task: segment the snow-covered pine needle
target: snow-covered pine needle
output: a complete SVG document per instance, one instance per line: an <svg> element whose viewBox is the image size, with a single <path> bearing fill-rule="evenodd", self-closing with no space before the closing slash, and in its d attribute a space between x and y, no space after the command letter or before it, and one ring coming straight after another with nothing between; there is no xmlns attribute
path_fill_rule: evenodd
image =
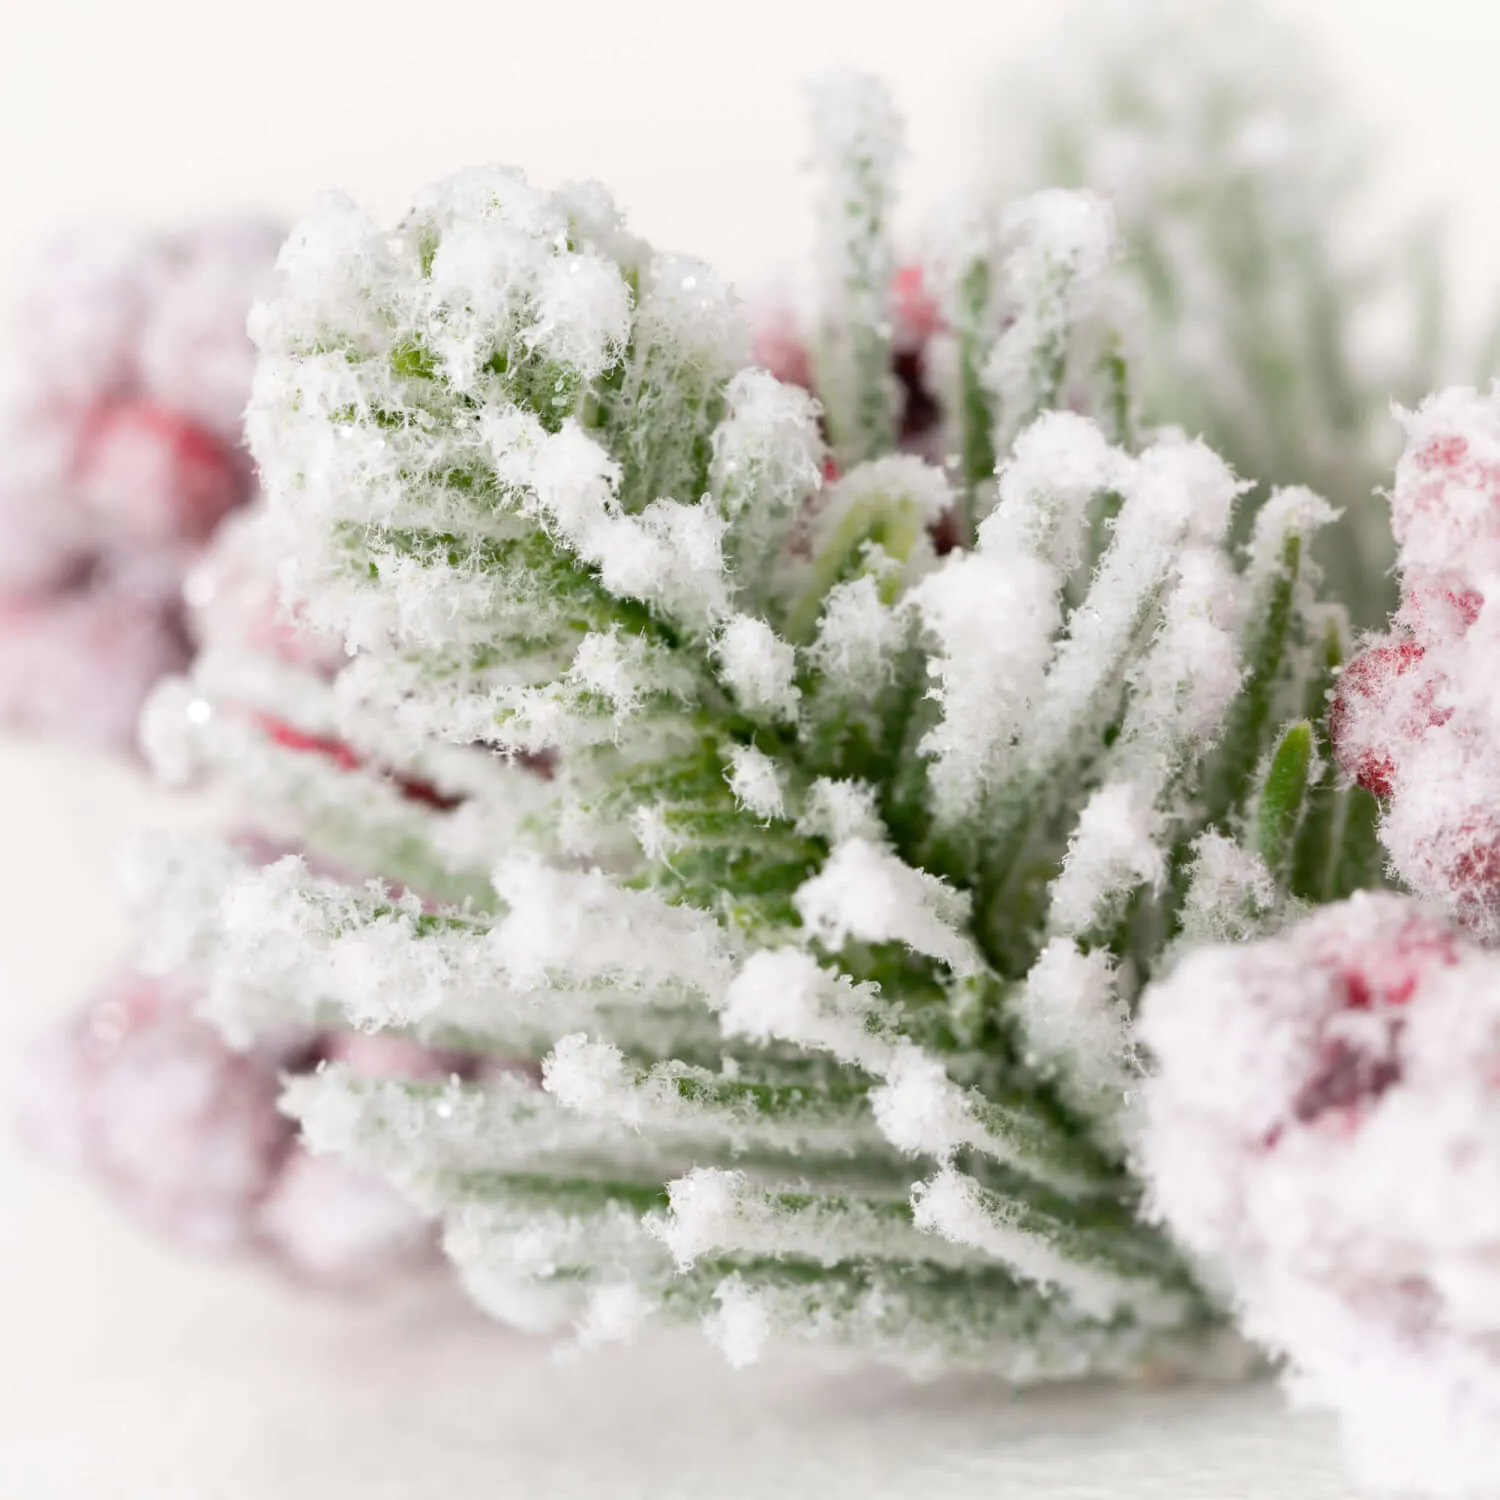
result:
<svg viewBox="0 0 1500 1500"><path fill-rule="evenodd" d="M989 299L966 326L968 385L989 465L955 475L899 442L890 248L898 122L880 85L844 75L817 94L825 298L813 356L818 399L748 364L745 314L716 274L630 236L601 188L548 192L501 168L466 172L426 190L392 231L332 198L299 227L282 256L282 287L253 320L261 355L249 425L289 606L348 653L318 667L216 654L157 698L147 738L163 769L227 778L256 821L308 845L307 859L158 844L134 862L137 904L155 909L156 957L201 969L214 1018L240 1041L309 1015L486 1053L488 1069L441 1084L370 1080L334 1066L295 1081L286 1100L312 1142L385 1174L442 1223L447 1247L479 1302L503 1317L601 1343L650 1322L698 1322L736 1363L785 1334L832 1338L906 1364L976 1363L1023 1381L1207 1358L1225 1318L1164 1237L1140 1219L1124 1123L1141 1068L1132 1007L1184 934L1274 924L1290 900L1291 866L1257 854L1262 765L1325 671L1314 584L1297 548L1324 512L1301 492L1268 506L1247 567L1227 542L1242 481L1204 445L1108 420L1124 370L1110 315L1115 248L1109 210L1090 195L1046 194L1016 206L997 231Z"/></svg>

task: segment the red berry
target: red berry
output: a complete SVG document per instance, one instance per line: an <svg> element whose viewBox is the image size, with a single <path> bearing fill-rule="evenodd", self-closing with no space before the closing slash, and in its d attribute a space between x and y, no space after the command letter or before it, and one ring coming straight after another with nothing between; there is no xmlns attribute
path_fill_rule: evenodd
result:
<svg viewBox="0 0 1500 1500"><path fill-rule="evenodd" d="M1382 799L1392 796L1397 757L1401 744L1417 738L1428 728L1446 721L1449 712L1434 707L1435 687L1434 683L1401 684L1401 680L1424 660L1424 648L1413 640L1401 640L1374 647L1353 658L1341 672L1329 712L1328 729L1335 755L1341 767L1363 788Z"/></svg>
<svg viewBox="0 0 1500 1500"><path fill-rule="evenodd" d="M1315 965L1328 972L1343 1010L1374 1011L1405 1005L1415 994L1423 978L1435 968L1457 964L1460 955L1456 935L1446 924L1418 908L1410 908L1397 921L1351 933L1324 926L1310 955Z"/></svg>
<svg viewBox="0 0 1500 1500"><path fill-rule="evenodd" d="M1500 434L1492 401L1471 391L1449 391L1429 399L1408 422L1411 435L1407 451L1399 464L1390 502L1393 531L1400 548L1402 571L1493 570L1500 556Z"/></svg>
<svg viewBox="0 0 1500 1500"><path fill-rule="evenodd" d="M1445 829L1430 841L1430 860L1448 894L1452 908L1461 921L1479 931L1491 931L1500 912L1500 827L1492 811L1481 809L1455 829Z"/></svg>
<svg viewBox="0 0 1500 1500"><path fill-rule="evenodd" d="M1423 642L1430 644L1452 641L1464 635L1477 621L1484 605L1484 595L1453 574L1446 574L1421 579L1409 585L1396 619Z"/></svg>
<svg viewBox="0 0 1500 1500"><path fill-rule="evenodd" d="M752 332L751 358L753 362L786 384L812 389L812 375L809 351L790 308L776 307L757 320Z"/></svg>
<svg viewBox="0 0 1500 1500"><path fill-rule="evenodd" d="M1388 1052L1375 1052L1355 1046L1339 1037L1323 1043L1315 1072L1294 1099L1292 1109L1294 1117L1299 1123L1310 1124L1338 1110L1342 1124L1351 1127L1358 1125L1361 1108L1377 1099L1402 1077L1399 1060Z"/></svg>
<svg viewBox="0 0 1500 1500"><path fill-rule="evenodd" d="M896 329L895 341L898 349L916 349L943 325L939 304L927 289L922 269L919 265L909 264L898 269L890 286Z"/></svg>
<svg viewBox="0 0 1500 1500"><path fill-rule="evenodd" d="M1456 434L1443 434L1433 438L1416 454L1415 461L1420 468L1428 470L1454 467L1468 455L1469 444L1463 436Z"/></svg>
<svg viewBox="0 0 1500 1500"><path fill-rule="evenodd" d="M1324 925L1308 957L1324 974L1336 1007L1317 1046L1310 1075L1292 1101L1292 1116L1303 1125L1319 1121L1347 1130L1358 1126L1364 1110L1402 1077L1398 1047L1405 1019L1398 1013L1411 1002L1432 972L1458 963L1460 954L1455 932L1418 908L1408 908L1397 920L1378 927L1363 925L1353 931ZM1339 1027L1339 1016L1362 1012L1385 1024L1360 1025L1350 1031Z"/></svg>
<svg viewBox="0 0 1500 1500"><path fill-rule="evenodd" d="M429 782L416 778L397 776L394 781L406 799L422 803L438 811L449 811L461 804L462 798L442 793Z"/></svg>
<svg viewBox="0 0 1500 1500"><path fill-rule="evenodd" d="M88 423L81 440L75 475L81 497L102 521L133 537L155 540L206 538L225 514L249 497L246 471L232 450L211 434L167 408L144 401L118 401L98 408Z"/></svg>

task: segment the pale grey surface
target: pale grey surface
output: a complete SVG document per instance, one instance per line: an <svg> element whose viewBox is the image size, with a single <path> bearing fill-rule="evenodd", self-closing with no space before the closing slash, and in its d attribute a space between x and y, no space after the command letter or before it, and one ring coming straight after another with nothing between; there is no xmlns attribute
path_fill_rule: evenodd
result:
<svg viewBox="0 0 1500 1500"><path fill-rule="evenodd" d="M783 1361L736 1375L697 1340L678 1339L565 1363L478 1320L454 1300L435 1296L378 1311L297 1294L250 1272L186 1260L126 1228L92 1192L23 1160L6 1132L0 1136L0 1500L697 1500L743 1500L763 1496L874 1500L1332 1500L1343 1495L1327 1427L1286 1415L1274 1390L1071 1392L1012 1399L990 1382L966 1381L915 1387L893 1376L842 1374L822 1364ZM188 815L122 774L77 757L0 746L6 856L0 865L0 1071L11 1074L22 1038L106 965L124 930L111 906L108 850L129 826Z"/></svg>

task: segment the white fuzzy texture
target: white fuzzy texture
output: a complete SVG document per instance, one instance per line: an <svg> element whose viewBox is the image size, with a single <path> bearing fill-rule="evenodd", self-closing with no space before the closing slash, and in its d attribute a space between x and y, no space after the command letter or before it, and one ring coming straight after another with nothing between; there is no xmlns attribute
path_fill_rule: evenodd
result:
<svg viewBox="0 0 1500 1500"><path fill-rule="evenodd" d="M743 1172L720 1168L698 1168L668 1185L670 1217L651 1226L680 1268L690 1267L699 1256L726 1243L729 1229L742 1218L749 1194L747 1178Z"/></svg>
<svg viewBox="0 0 1500 1500"><path fill-rule="evenodd" d="M893 656L907 637L902 613L882 601L878 579L868 574L835 585L825 596L816 637L808 649L808 658L838 692L861 699L890 676Z"/></svg>
<svg viewBox="0 0 1500 1500"><path fill-rule="evenodd" d="M614 498L619 479L618 464L570 418L556 434L545 434L535 418L512 412L494 417L486 428L497 476L527 491L521 512L533 511L586 561L596 565L603 586L620 596L647 599L698 628L707 628L728 610L728 590L720 549L725 522L709 509L664 498L652 502L639 517L618 512Z"/></svg>
<svg viewBox="0 0 1500 1500"><path fill-rule="evenodd" d="M794 720L801 694L795 683L796 653L792 645L778 637L772 627L763 620L738 613L727 621L715 643L715 653L721 677L744 709L754 716L783 721Z"/></svg>
<svg viewBox="0 0 1500 1500"><path fill-rule="evenodd" d="M768 821L785 816L785 797L775 762L771 757L753 746L734 746L731 751L727 778L731 789L741 807L758 818Z"/></svg>
<svg viewBox="0 0 1500 1500"><path fill-rule="evenodd" d="M1470 715L1459 711L1446 724L1425 725L1419 737L1401 747L1396 791L1383 813L1379 835L1395 869L1410 889L1449 911L1478 936L1492 945L1500 938L1500 770L1500 748Z"/></svg>
<svg viewBox="0 0 1500 1500"><path fill-rule="evenodd" d="M899 1216L881 1210L888 1205L854 1196L822 1202L788 1201L755 1185L743 1171L700 1167L668 1184L670 1211L649 1221L648 1228L666 1247L679 1267L687 1268L710 1251L757 1256L794 1256L831 1266L850 1259L902 1260L917 1257L957 1265L974 1265L979 1258L934 1245Z"/></svg>
<svg viewBox="0 0 1500 1500"><path fill-rule="evenodd" d="M912 1189L913 1218L918 1228L958 1244L973 1246L1005 1264L1021 1279L1056 1292L1083 1314L1107 1319L1123 1307L1131 1307L1138 1317L1171 1316L1171 1300L1111 1271L1069 1257L1045 1235L1019 1226L1010 1212L992 1212L981 1199L978 1183L967 1175L949 1166Z"/></svg>
<svg viewBox="0 0 1500 1500"><path fill-rule="evenodd" d="M522 822L538 813L551 799L547 783L501 759L426 741L416 745L383 715L346 710L323 677L305 668L254 652L212 646L199 653L189 679L167 679L149 697L139 728L140 745L157 774L178 785L210 777L255 803L259 826L269 834L294 838L335 858L347 858L351 827L360 827L363 848L414 852L429 885L439 876L474 885L497 848L517 840ZM342 748L340 757L277 742L278 724ZM409 782L418 782L451 801L438 804L407 794Z"/></svg>
<svg viewBox="0 0 1500 1500"><path fill-rule="evenodd" d="M1219 738L1230 706L1244 681L1240 642L1242 586L1219 548L1191 544L1178 556L1175 579L1163 605L1161 629L1133 673L1131 698L1121 736L1121 760L1154 795L1185 761L1208 750Z"/></svg>
<svg viewBox="0 0 1500 1500"><path fill-rule="evenodd" d="M821 487L824 446L818 424L819 404L800 387L783 383L761 369L745 369L736 374L725 389L726 416L714 431L710 491L719 510L736 525L738 535L736 555L737 581L742 589L767 589L771 567L805 503Z"/></svg>
<svg viewBox="0 0 1500 1500"><path fill-rule="evenodd" d="M878 1023L882 1013L877 993L819 965L812 956L797 948L759 949L746 960L725 992L720 1018L725 1035L757 1042L784 1041L830 1053L836 1058L876 1073L885 1072L894 1045Z"/></svg>
<svg viewBox="0 0 1500 1500"><path fill-rule="evenodd" d="M1392 632L1348 663L1336 689L1332 725L1335 752L1346 771L1385 800L1379 834L1396 872L1408 887L1446 910L1492 946L1500 937L1500 719L1494 688L1495 666L1500 653L1500 441L1500 392L1484 396L1459 387L1429 398L1415 413L1404 414L1408 445L1398 465L1391 505L1404 595Z"/></svg>
<svg viewBox="0 0 1500 1500"><path fill-rule="evenodd" d="M871 1108L883 1136L904 1155L925 1155L945 1162L961 1149L974 1149L1001 1161L1016 1161L1016 1151L1010 1142L987 1129L975 1108L975 1095L952 1080L939 1059L906 1041L894 1048L884 1066L882 1082L871 1092Z"/></svg>
<svg viewBox="0 0 1500 1500"><path fill-rule="evenodd" d="M1305 487L1287 487L1275 491L1257 513L1252 540L1248 576L1253 589L1258 582L1283 570L1282 553L1288 540L1295 537L1302 540L1303 569L1307 569L1306 546L1316 532L1337 519L1338 513L1324 499Z"/></svg>
<svg viewBox="0 0 1500 1500"><path fill-rule="evenodd" d="M1119 899L1140 885L1158 887L1166 872L1166 855L1160 844L1161 818L1132 783L1111 782L1095 791L1079 816L1060 874L1051 886L1049 920L1054 930L1067 935L1084 935L1113 913Z"/></svg>
<svg viewBox="0 0 1500 1500"><path fill-rule="evenodd" d="M819 487L824 449L817 425L818 407L816 400L799 386L786 384L764 370L749 368L736 373L724 390L728 415L714 432L712 477L716 496L733 517L753 498L756 507L783 521L808 494Z"/></svg>
<svg viewBox="0 0 1500 1500"><path fill-rule="evenodd" d="M1055 653L1037 715L1023 744L1033 765L1042 767L1066 752L1071 738L1082 729L1121 671L1137 631L1168 581L1184 547L1219 544L1227 530L1233 502L1244 487L1205 445L1172 440L1152 446L1132 467L1111 544L1094 576L1083 604L1069 617L1067 635Z"/></svg>
<svg viewBox="0 0 1500 1500"><path fill-rule="evenodd" d="M1054 365L1065 360L1073 327L1096 311L1102 297L1105 274L1119 252L1113 212L1106 199L1088 191L1046 190L1014 204L1006 213L1001 234L1010 247L1005 262L1006 294L1015 311L1014 319L994 345L984 370L984 380L997 401L1003 438L1058 394L1050 388Z"/></svg>
<svg viewBox="0 0 1500 1500"><path fill-rule="evenodd" d="M406 660L361 664L360 693L399 709L408 724L455 739L485 737L485 720L505 722L512 745L529 750L605 737L619 726L580 727L580 699L454 676L450 664L509 636L540 640L572 627L568 609L516 576L485 568L479 548L516 530L515 516L536 522L593 570L604 588L706 635L730 615L732 591L722 549L727 522L755 496L782 517L761 541L773 547L794 509L818 481L818 441L812 404L752 378L737 386L717 452L720 488L737 472L738 499L726 490L717 506L694 494L641 493L635 463L649 444L687 431L696 410L744 362L745 332L736 299L706 266L648 252L620 232L617 214L598 190L548 195L506 169L482 167L427 189L400 230L384 235L349 203L330 199L295 232L282 256L282 288L253 320L262 355L248 428L290 561L284 582L319 627L337 630L354 650L436 652L448 678L448 713L411 690ZM582 385L627 359L622 405L624 463L604 451L569 412ZM509 402L495 373L532 361L556 376L558 427ZM363 534L379 583L349 567L336 530L344 521L454 536L461 542L408 551L377 530ZM489 469L503 504L478 503L447 477ZM784 687L768 711L785 714ZM640 278L634 299L624 271Z"/></svg>
<svg viewBox="0 0 1500 1500"><path fill-rule="evenodd" d="M1490 1494L1500 1465L1500 1275L1500 1107L1493 1082L1500 1051L1500 964L1404 897L1359 895L1270 941L1194 951L1146 996L1141 1026L1159 1069L1147 1089L1141 1148L1155 1207L1192 1251L1215 1261L1229 1277L1250 1333L1291 1358L1294 1386L1304 1399L1338 1411L1358 1479L1382 1493L1478 1497Z"/></svg>
<svg viewBox="0 0 1500 1500"><path fill-rule="evenodd" d="M638 311L637 344L645 350L654 345L672 349L674 356L704 370L721 373L726 379L747 362L749 337L741 305L729 285L711 266L692 257L661 253L652 260Z"/></svg>
<svg viewBox="0 0 1500 1500"><path fill-rule="evenodd" d="M545 1060L535 1075L496 1077L492 1064L406 1088L352 1078L339 1068L288 1094L310 1135L391 1173L418 1201L443 1212L449 1250L485 1304L534 1323L570 1322L585 1346L626 1336L649 1318L682 1316L673 1262L702 1272L711 1255L743 1270L718 1286L707 1326L734 1362L753 1358L773 1328L851 1335L904 1356L968 1350L985 1324L983 1358L1034 1370L1109 1364L1181 1326L1191 1299L1153 1290L1167 1253L1147 1233L1118 1235L1068 1211L1071 1196L1115 1187L1108 1160L1136 1062L1117 975L1088 940L1137 885L1158 886L1173 759L1204 745L1238 679L1221 640L1239 624L1200 552L1220 545L1239 484L1201 445L1162 441L1139 459L1071 410L1048 412L1028 426L988 492L1000 503L970 552L938 563L933 535L956 509L945 467L894 447L889 187L900 136L884 93L866 80L840 79L820 96L817 155L833 179L823 252L833 314L813 357L842 476L825 485L821 411L806 394L745 367L745 319L730 288L705 267L628 239L606 197L534 189L515 173L487 167L444 182L389 234L334 203L294 238L281 296L257 317L263 351L251 443L267 474L287 597L337 629L350 653L318 710L338 733L359 722L393 725L380 746L544 753L527 774L548 788L542 818L519 817L485 852L494 868L491 893L424 896L426 870L397 876L401 890L314 877L301 863L182 874L185 918L170 936L182 957L217 949L214 1002L264 1028L294 1005ZM955 826L1075 745L1082 760L1125 698L1123 672L1137 663L1137 717L1084 811L1051 897L1054 939L1019 990L1002 985L970 936L971 894L915 863L911 741L882 764L907 664L926 646L942 718L919 752L931 761L929 802ZM1114 246L1109 210L1087 194L1042 195L1007 221L1006 330L991 366L1007 424L1071 396L1047 387L1092 331ZM954 1300L912 1270L918 1262L969 1272L998 1257L1028 1288L1012 1300ZM1060 646L1063 598L1072 598L1096 500L1118 491L1115 540ZM998 1080L981 1052L988 1007L1010 1007L1026 1052L1014 1080ZM159 725L164 757L192 768L197 698L179 693ZM902 1153L940 1165L911 1199L876 1184ZM645 1220L607 1184L668 1183L670 1213ZM797 870L793 920L739 872ZM981 1154L1006 1167L1015 1200L959 1174ZM1074 1112L1070 1124L1024 1098L1028 1067ZM846 761L880 766L883 785L812 775ZM362 745L318 742L301 752L362 758ZM780 1258L828 1267L831 1292ZM1140 1282L1112 1267L1162 1254ZM903 966L927 975L909 1014ZM827 841L825 860L809 863L800 837Z"/></svg>
<svg viewBox="0 0 1500 1500"><path fill-rule="evenodd" d="M630 329L630 295L618 268L597 254L586 253L549 260L539 276L536 297L535 321L526 336L527 342L561 363L577 369L586 378L592 378L614 363L624 348Z"/></svg>
<svg viewBox="0 0 1500 1500"><path fill-rule="evenodd" d="M1183 936L1191 942L1218 942L1241 939L1254 935L1277 901L1277 887L1262 858L1217 832L1209 831L1194 843L1190 881L1183 911Z"/></svg>
<svg viewBox="0 0 1500 1500"><path fill-rule="evenodd" d="M641 1123L639 1105L631 1088L632 1076L621 1051L610 1042L593 1040L583 1033L572 1033L559 1039L541 1066L543 1087L565 1107L591 1117L613 1117L637 1128Z"/></svg>
<svg viewBox="0 0 1500 1500"><path fill-rule="evenodd" d="M890 225L896 163L902 151L902 124L886 89L875 77L842 71L819 78L810 93L814 162L827 184L821 196L818 230L819 276L826 318L816 355L818 386L843 461L866 459L887 446L893 435L897 393L889 365L893 336L890 289L895 268Z"/></svg>
<svg viewBox="0 0 1500 1500"><path fill-rule="evenodd" d="M650 893L626 890L600 871L576 872L518 855L505 861L495 872L495 888L507 905L506 915L494 929L491 940L508 977L519 986L539 987L551 982L584 983L606 978L622 988L682 987L715 1000L723 994L732 971L725 933L711 917L684 907L673 907Z"/></svg>
<svg viewBox="0 0 1500 1500"><path fill-rule="evenodd" d="M1041 692L1060 616L1059 599L1062 577L1044 562L1023 552L1001 553L984 542L981 552L954 555L907 596L936 645L928 666L937 683L932 692L944 710L940 723L924 737L920 749L933 759L933 792L941 815L953 822L973 812L1005 764L1005 753L1019 734Z"/></svg>
<svg viewBox="0 0 1500 1500"><path fill-rule="evenodd" d="M634 1281L619 1281L591 1289L587 1297L584 1311L577 1328L577 1345L586 1350L613 1343L625 1342L637 1335L648 1322L655 1309L655 1302Z"/></svg>
<svg viewBox="0 0 1500 1500"><path fill-rule="evenodd" d="M868 509L890 510L904 522L920 529L938 522L951 508L955 500L951 481L943 469L914 454L896 452L854 466L828 487L819 516L819 526L826 534L846 517Z"/></svg>
<svg viewBox="0 0 1500 1500"><path fill-rule="evenodd" d="M850 161L867 164L874 174L889 179L902 148L902 121L887 90L879 80L867 74L845 71L823 74L810 91L814 154L835 169Z"/></svg>
<svg viewBox="0 0 1500 1500"><path fill-rule="evenodd" d="M1122 488L1129 481L1129 458L1109 444L1097 426L1089 419L1067 411L1048 411L1020 433L999 474L999 503L979 528L979 548L1001 559L1022 550L1052 565L1065 576L1079 564L1090 502L1103 491Z"/></svg>
<svg viewBox="0 0 1500 1500"><path fill-rule="evenodd" d="M1129 1007L1119 992L1110 955L1098 949L1085 953L1067 938L1052 938L1033 965L1011 1006L1029 1065L1057 1081L1069 1103L1100 1125L1111 1139L1140 1071Z"/></svg>
<svg viewBox="0 0 1500 1500"><path fill-rule="evenodd" d="M800 917L815 937L835 951L848 942L903 942L917 952L937 959L960 973L973 972L981 962L961 928L968 915L969 897L935 876L905 863L897 855L862 838L851 839L834 848L820 873L798 887L794 900Z"/></svg>
<svg viewBox="0 0 1500 1500"><path fill-rule="evenodd" d="M720 1283L714 1294L718 1307L704 1319L704 1333L712 1345L718 1348L732 1368L744 1368L758 1359L772 1332L772 1321L765 1299L735 1275Z"/></svg>
<svg viewBox="0 0 1500 1500"><path fill-rule="evenodd" d="M874 844L884 844L888 839L879 814L875 789L867 783L818 777L812 784L807 793L798 823L798 831L821 838L834 845L853 839L861 839Z"/></svg>
<svg viewBox="0 0 1500 1500"><path fill-rule="evenodd" d="M1418 573L1438 573L1457 566L1493 574L1500 571L1500 405L1500 393L1481 394L1470 388L1454 387L1429 397L1413 412L1401 413L1407 435L1406 449L1397 468L1392 498L1392 524L1400 550L1403 570Z"/></svg>

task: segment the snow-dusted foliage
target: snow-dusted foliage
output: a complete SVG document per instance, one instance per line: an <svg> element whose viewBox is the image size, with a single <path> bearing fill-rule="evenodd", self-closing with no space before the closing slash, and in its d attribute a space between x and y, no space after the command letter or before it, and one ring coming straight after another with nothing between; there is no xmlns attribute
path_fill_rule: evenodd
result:
<svg viewBox="0 0 1500 1500"><path fill-rule="evenodd" d="M1500 961L1408 897L1362 893L1277 937L1252 944L1198 948L1146 997L1141 1028L1160 1070L1147 1092L1142 1154L1151 1175L1151 1202L1190 1249L1228 1271L1246 1332L1290 1359L1292 1389L1302 1400L1339 1412L1351 1467L1364 1486L1388 1494L1489 1497L1500 1471L1500 1114Z"/></svg>
<svg viewBox="0 0 1500 1500"><path fill-rule="evenodd" d="M1488 1498L1500 1481L1500 1222L1495 1214L1500 1176L1500 729L1494 690L1500 584L1500 396L1456 387L1404 414L1408 443L1390 493L1402 600L1386 635L1369 640L1337 676L1327 721L1334 754L1366 810L1379 803L1378 833L1394 874L1417 897L1366 894L1328 908L1270 941L1195 949L1144 998L1142 1033L1154 1056L1141 1152L1155 1210L1183 1242L1226 1274L1248 1333L1288 1359L1294 1391L1339 1413L1353 1469L1372 1488L1388 1493ZM1198 924L1195 936L1238 939L1245 931ZM1239 880L1230 862L1219 882Z"/></svg>
<svg viewBox="0 0 1500 1500"><path fill-rule="evenodd" d="M995 159L1012 164L1006 180L1085 186L1109 195L1129 252L1123 264L1136 352L1131 373L1144 416L1201 434L1241 472L1267 485L1307 483L1345 512L1345 522L1320 552L1332 584L1362 625L1375 626L1389 607L1390 532L1375 493L1394 459L1389 400L1413 402L1443 380L1492 378L1496 348L1493 331L1458 322L1445 302L1441 244L1431 223L1395 222L1373 201L1379 152L1341 108L1338 83L1300 28L1252 0L1225 6L1196 0L1128 0L1108 7L1082 7L1061 26L1052 66L1036 56L997 95Z"/></svg>
<svg viewBox="0 0 1500 1500"><path fill-rule="evenodd" d="M280 228L247 219L212 221L164 234L82 226L42 246L17 294L0 376L0 722L23 729L62 732L114 748L130 747L141 702L156 679L181 669L191 650L179 597L185 572L224 515L249 501L254 485L239 433L255 355L244 326L250 305L270 284Z"/></svg>
<svg viewBox="0 0 1500 1500"><path fill-rule="evenodd" d="M829 1338L911 1365L977 1362L1024 1381L1205 1358L1223 1323L1176 1250L1139 1216L1123 1120L1141 1074L1134 999L1185 929L1255 931L1368 879L1361 803L1323 771L1311 724L1343 645L1339 614L1318 603L1306 546L1332 513L1306 490L1284 490L1262 508L1244 558L1227 544L1242 481L1201 442L1135 436L1112 307L1113 219L1095 196L1048 192L975 231L952 283L968 296L952 471L906 449L896 369L915 296L890 250L889 201L900 136L883 90L842 77L817 102L826 300L808 367L828 403L749 364L751 336L736 297L712 271L633 238L597 186L545 192L507 169L471 170L427 189L393 231L332 197L295 231L253 325L261 352L248 428L268 498L263 537L304 626L342 639L346 661L270 662L226 649L156 696L145 733L155 760L177 776L215 768L313 854L264 864L212 843L159 843L134 862L135 898L154 915L153 961L200 971L209 1014L241 1045L311 1019L531 1064L439 1081L373 1079L337 1062L291 1081L285 1100L312 1146L385 1174L433 1217L475 1297L499 1316L600 1342L655 1321L698 1323L738 1362L781 1334Z"/></svg>

